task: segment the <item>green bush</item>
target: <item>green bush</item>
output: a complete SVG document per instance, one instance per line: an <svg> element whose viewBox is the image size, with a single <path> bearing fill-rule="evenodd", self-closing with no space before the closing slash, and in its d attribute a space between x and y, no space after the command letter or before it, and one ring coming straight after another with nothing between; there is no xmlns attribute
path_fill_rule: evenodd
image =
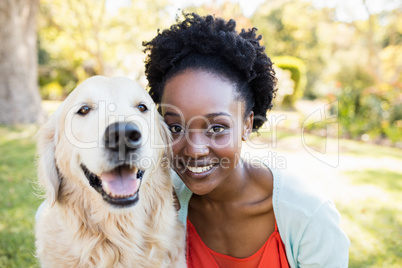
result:
<svg viewBox="0 0 402 268"><path fill-rule="evenodd" d="M38 62L39 66L38 71L38 82L39 84L41 97L45 100L63 100L77 85L80 79L80 75L79 73L82 68L82 61L66 60L59 60L51 57L51 55L42 47L40 37L38 39Z"/></svg>
<svg viewBox="0 0 402 268"><path fill-rule="evenodd" d="M353 67L343 67L336 77L341 90L337 92L337 96L339 103L339 122L341 126L341 135L352 138L358 138L371 129L379 129L379 125L381 120L379 116L381 107L381 102L378 97L368 92L368 90L374 83L374 81L370 75L360 66Z"/></svg>
<svg viewBox="0 0 402 268"><path fill-rule="evenodd" d="M336 95L339 102L339 110L338 117L341 127L340 131L342 136L356 139L360 139L364 134L368 135L372 140L387 138L394 144L398 141L402 133L400 126L402 123L402 104L398 102L398 90L389 84L375 85L375 82L371 75L361 66L355 66L353 67L343 67L336 77L339 85L339 90Z"/></svg>
<svg viewBox="0 0 402 268"><path fill-rule="evenodd" d="M294 89L293 94L285 96L282 102L283 106L293 107L296 101L302 97L305 90L305 87L307 83L306 72L306 67L304 63L301 59L295 57L289 56L279 56L272 58L273 63L278 67L284 70L289 70L291 73L291 78L294 82Z"/></svg>
<svg viewBox="0 0 402 268"><path fill-rule="evenodd" d="M392 103L392 101L390 106L387 102L384 106L383 104L386 113L388 113L388 120L382 122L382 127L383 131L385 134L391 141L394 145L399 141L401 140L402 134L402 103ZM397 97L392 99L397 100ZM394 92L397 92L396 88Z"/></svg>
<svg viewBox="0 0 402 268"><path fill-rule="evenodd" d="M42 65L39 69L39 82L40 92L42 99L49 100L63 100L77 85L79 79L77 78L76 71L77 68L69 67L65 67L60 65L54 64Z"/></svg>
<svg viewBox="0 0 402 268"><path fill-rule="evenodd" d="M40 88L40 92L42 99L51 100L61 100L63 96L63 87L56 81L52 82L51 82L45 85Z"/></svg>

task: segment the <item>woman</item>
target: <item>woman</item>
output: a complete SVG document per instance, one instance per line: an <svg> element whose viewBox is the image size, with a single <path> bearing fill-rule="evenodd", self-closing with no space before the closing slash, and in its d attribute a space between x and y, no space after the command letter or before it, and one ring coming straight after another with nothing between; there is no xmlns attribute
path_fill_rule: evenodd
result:
<svg viewBox="0 0 402 268"><path fill-rule="evenodd" d="M195 14L186 14L185 20L160 33L151 41L144 44L148 53L146 64L146 73L149 83L150 93L154 101L161 104L161 112L173 136L174 169L173 178L181 206L179 216L187 229L187 260L190 267L347 267L349 240L339 226L340 217L332 202L304 188L298 179L292 176L281 176L277 171L262 164L258 166L246 163L240 157L242 139L246 141L252 131L257 131L266 120L266 113L272 106L276 81L270 60L259 42L262 36L257 36L255 28L237 34L234 20L227 21L210 16L202 17Z"/></svg>

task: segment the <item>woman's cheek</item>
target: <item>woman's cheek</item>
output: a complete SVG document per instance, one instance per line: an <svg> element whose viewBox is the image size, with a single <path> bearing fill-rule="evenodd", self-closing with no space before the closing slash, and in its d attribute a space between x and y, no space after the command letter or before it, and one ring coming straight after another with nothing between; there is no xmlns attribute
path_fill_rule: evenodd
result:
<svg viewBox="0 0 402 268"><path fill-rule="evenodd" d="M172 149L174 154L176 154L181 150L179 149L183 146L183 142L185 139L184 135L179 134L176 134L172 135L173 140L172 143Z"/></svg>
<svg viewBox="0 0 402 268"><path fill-rule="evenodd" d="M239 139L238 139L237 135L234 135L233 132L228 133L223 135L217 135L211 139L211 142L214 147L219 148L234 147L238 147L239 143Z"/></svg>
<svg viewBox="0 0 402 268"><path fill-rule="evenodd" d="M180 151L182 146L181 144L182 142L178 140L179 141L175 141L175 139L173 142L172 149L174 156L178 155Z"/></svg>

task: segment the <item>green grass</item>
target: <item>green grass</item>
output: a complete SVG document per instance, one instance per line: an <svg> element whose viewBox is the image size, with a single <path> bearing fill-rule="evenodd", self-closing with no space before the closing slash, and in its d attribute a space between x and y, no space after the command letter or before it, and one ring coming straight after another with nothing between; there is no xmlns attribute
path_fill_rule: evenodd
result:
<svg viewBox="0 0 402 268"><path fill-rule="evenodd" d="M34 254L34 216L40 201L34 193L34 182L36 177L35 156L35 143L33 137L36 131L36 127L26 127L12 128L0 126L0 238L0 267L38 267Z"/></svg>
<svg viewBox="0 0 402 268"><path fill-rule="evenodd" d="M342 215L343 228L351 240L350 257L350 267L354 268L367 267L400 267L402 260L402 175L398 166L402 166L402 155L400 149L392 148L352 141L340 140L340 150L344 155L360 161L374 160L396 163L395 170L384 168L357 169L342 171L339 183L350 189L354 189L352 198L345 200L335 200L337 207ZM36 195L35 185L36 177L35 154L35 136L37 128L32 126L24 127L8 127L0 126L0 267L39 267L34 254L34 215L41 201ZM293 150L291 144L300 143L300 135L285 131L281 131L276 134L282 148L288 146L288 150ZM309 145L319 149L323 146L323 139L309 136ZM267 139L266 134L262 134L261 139Z"/></svg>
<svg viewBox="0 0 402 268"><path fill-rule="evenodd" d="M366 192L362 193L362 197L350 203L338 205L338 208L347 224L348 233L351 240L352 246L350 252L350 267L400 267L402 259L402 173L385 170L375 170L367 169L360 171L353 171L345 172L351 183L360 187L366 187Z"/></svg>
<svg viewBox="0 0 402 268"><path fill-rule="evenodd" d="M401 149L390 147L369 143L365 143L361 141L355 141L343 139L340 145L340 150L346 154L348 154L359 157L361 156L370 157L390 157L395 158L402 161L402 153Z"/></svg>

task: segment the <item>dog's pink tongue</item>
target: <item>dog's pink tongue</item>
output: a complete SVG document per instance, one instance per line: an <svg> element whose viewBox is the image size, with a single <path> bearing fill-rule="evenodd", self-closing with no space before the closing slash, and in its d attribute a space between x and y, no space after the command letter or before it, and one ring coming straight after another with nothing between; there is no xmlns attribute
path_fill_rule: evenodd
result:
<svg viewBox="0 0 402 268"><path fill-rule="evenodd" d="M103 173L100 177L102 181L102 187L105 192L110 195L116 197L122 197L134 195L137 191L139 187L140 181L137 177L137 173L130 169L118 168L112 171Z"/></svg>

